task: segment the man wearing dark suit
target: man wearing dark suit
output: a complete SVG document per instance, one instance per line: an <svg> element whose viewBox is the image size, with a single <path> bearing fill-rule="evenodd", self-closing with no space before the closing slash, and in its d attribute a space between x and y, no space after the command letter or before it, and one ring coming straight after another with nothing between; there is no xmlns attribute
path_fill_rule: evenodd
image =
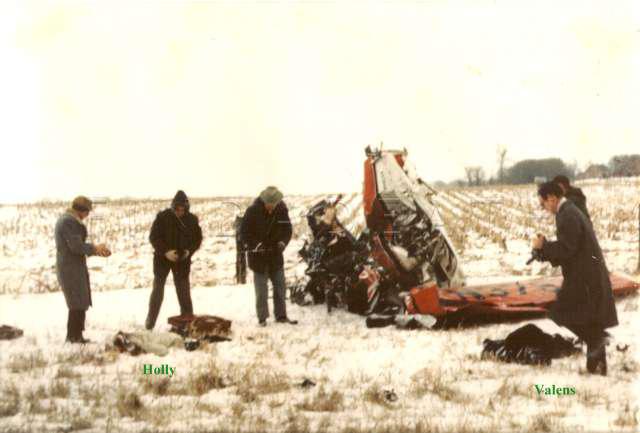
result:
<svg viewBox="0 0 640 433"><path fill-rule="evenodd" d="M570 185L570 181L566 176L562 175L558 175L551 181L559 185L563 193L564 197L573 202L585 215L590 223L591 221L590 215L587 209L586 202L586 197L581 189Z"/></svg>
<svg viewBox="0 0 640 433"><path fill-rule="evenodd" d="M605 375L607 371L606 356L606 334L604 329L618 325L617 314L612 292L609 274L601 249L591 224L584 213L571 201L565 198L559 185L553 182L548 182L541 184L538 190L540 206L556 216L557 241L549 241L539 234L532 242L533 248L540 251L542 259L562 268L563 282L557 296L557 300L551 308L550 317L554 322L569 329L587 344L587 361L586 366L589 373L595 373L600 369L600 374Z"/></svg>

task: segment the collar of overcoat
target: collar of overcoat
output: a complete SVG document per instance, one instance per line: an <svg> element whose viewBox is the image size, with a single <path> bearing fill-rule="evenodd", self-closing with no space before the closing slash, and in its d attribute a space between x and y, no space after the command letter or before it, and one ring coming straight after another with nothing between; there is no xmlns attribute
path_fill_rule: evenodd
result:
<svg viewBox="0 0 640 433"><path fill-rule="evenodd" d="M84 226L85 224L85 222L77 216L73 209L69 209L65 212L68 214L72 217L82 225Z"/></svg>
<svg viewBox="0 0 640 433"><path fill-rule="evenodd" d="M559 202L558 206L558 210L557 214L558 214L562 211L565 206L565 204L569 201L565 198L567 197L562 197Z"/></svg>

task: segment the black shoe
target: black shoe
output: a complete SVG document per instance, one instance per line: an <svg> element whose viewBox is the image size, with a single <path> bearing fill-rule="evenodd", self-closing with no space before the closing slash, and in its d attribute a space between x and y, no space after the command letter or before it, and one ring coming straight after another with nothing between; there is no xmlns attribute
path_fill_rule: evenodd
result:
<svg viewBox="0 0 640 433"><path fill-rule="evenodd" d="M85 338L81 336L82 337L68 337L66 338L66 342L72 343L75 344L86 344L91 342L91 340Z"/></svg>
<svg viewBox="0 0 640 433"><path fill-rule="evenodd" d="M261 320L263 321L259 321L259 326L262 327L266 327L267 323L266 320Z"/></svg>
<svg viewBox="0 0 640 433"><path fill-rule="evenodd" d="M276 321L278 323L285 323L293 325L299 324L297 320L292 320L287 317L283 317L285 318L277 318Z"/></svg>

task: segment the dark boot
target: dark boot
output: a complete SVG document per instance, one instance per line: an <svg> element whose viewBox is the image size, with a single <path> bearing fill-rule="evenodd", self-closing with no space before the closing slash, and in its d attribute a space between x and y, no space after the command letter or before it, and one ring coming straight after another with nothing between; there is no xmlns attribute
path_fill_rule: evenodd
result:
<svg viewBox="0 0 640 433"><path fill-rule="evenodd" d="M86 315L86 310L81 310L78 315L78 327L80 331L79 333L80 335L79 342L83 344L88 343L92 340L84 338L83 333L85 329Z"/></svg>
<svg viewBox="0 0 640 433"><path fill-rule="evenodd" d="M607 374L607 369L606 348L606 344L605 344L602 349L602 353L601 357L599 361L600 374L604 376L608 375Z"/></svg>
<svg viewBox="0 0 640 433"><path fill-rule="evenodd" d="M606 341L604 337L600 337L592 343L587 345L587 371L592 374L596 374L599 369L599 374L606 376L607 374L606 347Z"/></svg>
<svg viewBox="0 0 640 433"><path fill-rule="evenodd" d="M90 340L84 338L83 333L85 322L86 314L86 310L69 310L68 323L68 330L66 340L66 342L84 344L90 342Z"/></svg>
<svg viewBox="0 0 640 433"><path fill-rule="evenodd" d="M69 309L68 313L67 330L66 340L64 341L69 342L73 339L77 338L76 331L77 325L76 327L75 321L76 323L76 316L74 310Z"/></svg>

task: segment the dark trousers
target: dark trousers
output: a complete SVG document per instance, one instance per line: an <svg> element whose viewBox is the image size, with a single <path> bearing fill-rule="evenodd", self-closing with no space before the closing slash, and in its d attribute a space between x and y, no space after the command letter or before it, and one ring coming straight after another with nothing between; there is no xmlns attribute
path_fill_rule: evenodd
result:
<svg viewBox="0 0 640 433"><path fill-rule="evenodd" d="M80 310L70 309L68 313L67 334L67 340L77 340L83 338L82 334L85 328L86 310Z"/></svg>
<svg viewBox="0 0 640 433"><path fill-rule="evenodd" d="M149 301L149 309L145 325L147 329L152 329L155 325L163 300L165 283L170 271L172 272L174 283L181 312L181 315L193 314L192 300L190 294L190 284L189 277L191 264L189 260L178 262L171 262L162 256L154 255L153 269L154 273L153 289Z"/></svg>
<svg viewBox="0 0 640 433"><path fill-rule="evenodd" d="M246 253L240 251L241 246L237 245L236 268L236 284L245 284L246 280L247 266Z"/></svg>
<svg viewBox="0 0 640 433"><path fill-rule="evenodd" d="M602 342L605 336L606 335L602 326L598 325L566 325L564 326L586 343L588 352L597 348Z"/></svg>

